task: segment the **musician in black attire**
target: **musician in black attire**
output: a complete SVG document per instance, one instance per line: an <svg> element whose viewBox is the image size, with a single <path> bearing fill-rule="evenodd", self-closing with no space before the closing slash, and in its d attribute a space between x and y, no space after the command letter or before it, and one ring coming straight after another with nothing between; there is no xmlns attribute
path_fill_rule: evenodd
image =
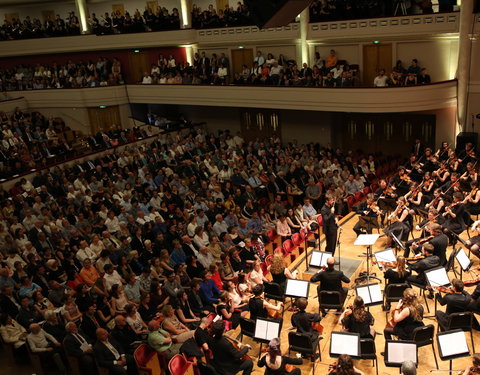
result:
<svg viewBox="0 0 480 375"><path fill-rule="evenodd" d="M211 364L217 371L223 375L234 375L242 370L243 375L249 375L253 369L253 364L252 360L246 360L242 359L251 347L249 345L245 345L240 349L235 348L231 341L222 336L225 330L225 323L222 319L213 323L212 328L212 332L213 336L208 344L210 349L214 354Z"/></svg>
<svg viewBox="0 0 480 375"><path fill-rule="evenodd" d="M325 203L321 210L321 214L323 219L323 229L326 239L326 246L325 251L334 254L336 249L337 233L338 227L336 222L335 211L335 206L333 198L328 198Z"/></svg>
<svg viewBox="0 0 480 375"><path fill-rule="evenodd" d="M412 275L406 279L408 281L425 287L427 283L425 272L436 267L440 267L440 261L439 257L433 254L434 246L428 243L423 246L422 251L425 258L421 259L415 263L410 265L410 269L418 274L416 275ZM433 293L432 291L429 297L433 299Z"/></svg>
<svg viewBox="0 0 480 375"><path fill-rule="evenodd" d="M453 313L464 312L466 311L471 299L471 295L464 290L464 285L463 281L456 279L452 279L452 286L454 293L450 294L445 294L443 297L442 294L438 292L435 295L436 300L440 303L441 307L446 305L446 311L436 310L435 316L440 327L444 330L448 323L449 315Z"/></svg>
<svg viewBox="0 0 480 375"><path fill-rule="evenodd" d="M463 204L462 203L463 199L463 194L460 192L453 192L453 203L445 208L445 212L443 215L447 218L443 226L447 231L446 231L451 240L455 239L452 233L459 235L466 229L466 225L464 220L466 212Z"/></svg>
<svg viewBox="0 0 480 375"><path fill-rule="evenodd" d="M466 241L466 247L469 248L472 253L476 256L480 258L480 234L478 234L477 234ZM472 232L476 231L478 233L480 232L480 220L474 222L471 229Z"/></svg>
<svg viewBox="0 0 480 375"><path fill-rule="evenodd" d="M382 179L380 182L379 186L375 193L374 198L378 202L378 206L379 206L381 210L386 212L394 210L396 206L396 199L397 195L395 192L395 187L392 185L388 186L386 180Z"/></svg>
<svg viewBox="0 0 480 375"><path fill-rule="evenodd" d="M396 191L395 191L398 196L402 196L406 195L409 190L409 183L411 180L409 176L406 173L405 167L401 166L398 169L398 174L395 175L390 183L396 188Z"/></svg>
<svg viewBox="0 0 480 375"><path fill-rule="evenodd" d="M375 224L375 222L378 226L378 215L381 215L382 213L376 203L373 199L373 194L367 194L367 199L359 204L356 211L360 216L358 221L353 228L353 229L357 235L364 234L366 233L371 234ZM369 222L372 220L373 224ZM363 216L366 219L362 219Z"/></svg>
<svg viewBox="0 0 480 375"><path fill-rule="evenodd" d="M433 254L439 258L441 266L445 266L447 262L446 251L448 244L448 237L442 232L442 228L439 224L435 223L430 225L426 228L431 235L427 237L422 240L418 240L412 243L412 248L417 255L425 243L429 243L434 246ZM409 248L408 246L405 252L405 256L408 257L409 252Z"/></svg>
<svg viewBox="0 0 480 375"><path fill-rule="evenodd" d="M465 148L462 150L458 151L458 161L462 164L466 166L469 162L475 163L476 160L477 162L477 156L475 150L475 149L472 143L469 142L465 144Z"/></svg>
<svg viewBox="0 0 480 375"><path fill-rule="evenodd" d="M318 337L319 332L312 327L312 323L319 322L321 321L321 315L317 314L308 313L305 311L308 305L308 300L305 298L299 298L295 301L295 305L299 310L293 314L291 318L291 322L292 326L296 328L298 333L306 334L311 337L312 341Z"/></svg>
<svg viewBox="0 0 480 375"><path fill-rule="evenodd" d="M350 279L344 275L345 274L341 271L334 270L335 260L332 256L327 261L327 269L319 272L314 275L310 280L310 282L315 282L319 281L321 283L317 288L317 292L319 296L321 291L338 291L340 294L340 299L343 304L348 292L348 288L342 286L342 282L346 283L350 283ZM325 314L325 310L321 312Z"/></svg>
<svg viewBox="0 0 480 375"><path fill-rule="evenodd" d="M374 339L376 334L375 330L371 327L374 323L374 318L372 314L366 309L362 297L358 296L354 299L353 305L345 309L341 316L339 320L343 326L346 331L354 333L359 333L361 338L369 338Z"/></svg>
<svg viewBox="0 0 480 375"><path fill-rule="evenodd" d="M252 291L254 295L249 301L250 319L254 320L257 318L268 318L268 313L267 308L277 311L281 310L283 305L282 303L275 305L271 304L263 299L262 295L264 290L263 284L258 284L253 287Z"/></svg>

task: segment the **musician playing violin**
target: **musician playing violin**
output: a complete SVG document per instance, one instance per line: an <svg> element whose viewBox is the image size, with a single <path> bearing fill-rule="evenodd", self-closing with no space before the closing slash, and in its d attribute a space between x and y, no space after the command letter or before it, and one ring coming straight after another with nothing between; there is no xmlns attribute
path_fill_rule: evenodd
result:
<svg viewBox="0 0 480 375"><path fill-rule="evenodd" d="M268 309L276 311L281 311L283 304L279 303L278 305L274 305L264 300L263 297L264 288L263 284L258 284L253 287L252 291L254 296L249 300L250 319L254 320L258 317L259 318L268 318Z"/></svg>
<svg viewBox="0 0 480 375"><path fill-rule="evenodd" d="M369 338L374 339L376 334L375 330L372 327L375 321L373 316L365 307L364 301L362 297L358 296L354 300L353 305L346 308L340 317L339 321L340 321L344 328L344 330L348 332L359 333L361 338Z"/></svg>
<svg viewBox="0 0 480 375"><path fill-rule="evenodd" d="M404 195L408 192L408 188L409 184L412 180L406 172L406 171L405 167L401 166L398 168L398 172L392 179L391 184L396 187L396 192L399 196L403 196Z"/></svg>
<svg viewBox="0 0 480 375"><path fill-rule="evenodd" d="M477 158L476 152L473 144L469 142L465 144L465 149L458 152L458 162L464 165L466 165L470 162L474 162L478 159Z"/></svg>
<svg viewBox="0 0 480 375"><path fill-rule="evenodd" d="M412 273L406 269L406 262L405 257L398 255L395 268L388 268L384 273L384 278L387 282L387 284L394 284L405 283L407 279Z"/></svg>
<svg viewBox="0 0 480 375"><path fill-rule="evenodd" d="M423 319L424 308L418 300L417 295L413 289L407 287L403 294L403 299L398 302L393 313L393 327L385 327L384 332L385 340L391 340L393 335L397 336L402 340L411 340L413 337L413 332L415 328L424 326Z"/></svg>
<svg viewBox="0 0 480 375"><path fill-rule="evenodd" d="M466 212L464 206L462 202L464 198L462 193L458 191L453 193L453 203L445 208L445 212L442 214L445 216L446 220L442 227L446 228L449 231L459 235L466 229L466 225L464 220ZM449 237L453 240L453 236L450 233Z"/></svg>
<svg viewBox="0 0 480 375"><path fill-rule="evenodd" d="M425 257L410 265L410 269L418 274L416 275L412 275L407 278L407 281L424 286L426 286L427 282L425 272L436 267L440 266L440 261L439 256L433 255L434 247L431 243L425 243L422 248L422 255ZM433 298L433 291L430 291L429 298Z"/></svg>
<svg viewBox="0 0 480 375"><path fill-rule="evenodd" d="M458 279L453 279L451 283L452 287L448 289L449 291L447 294L443 295L438 291L435 293L435 297L442 307L446 305L446 311L437 310L435 314L437 321L440 327L444 330L448 323L449 315L453 313L465 312L470 301L472 296L464 290L464 282Z"/></svg>
<svg viewBox="0 0 480 375"><path fill-rule="evenodd" d="M437 160L443 161L448 159L449 147L448 142L442 142L441 147L436 151L435 156L439 159Z"/></svg>
<svg viewBox="0 0 480 375"><path fill-rule="evenodd" d="M414 214L418 209L423 208L423 193L421 187L417 182L413 182L410 186L409 188L409 192L405 195L405 197L409 203L409 206L411 210L410 213Z"/></svg>
<svg viewBox="0 0 480 375"><path fill-rule="evenodd" d="M328 374L331 375L364 375L364 373L355 367L352 360L350 356L346 354L342 354L335 363L331 365Z"/></svg>
<svg viewBox="0 0 480 375"><path fill-rule="evenodd" d="M376 200L379 206L382 211L392 211L395 207L395 199L397 196L395 186L387 184L386 180L382 179L379 184L379 186L374 195L374 199Z"/></svg>
<svg viewBox="0 0 480 375"><path fill-rule="evenodd" d="M434 223L427 225L426 230L430 235L422 239L418 240L414 240L411 244L411 246L407 246L404 254L405 258L409 256L409 251L410 247L411 247L416 254L420 253L423 245L428 243L434 246L433 255L438 256L440 261L440 265L444 266L447 261L446 255L446 251L448 244L448 237L443 233L442 228L438 223Z"/></svg>
<svg viewBox="0 0 480 375"><path fill-rule="evenodd" d="M418 157L417 156L412 154L409 161L405 164L405 171L411 179L412 181L416 181L417 182L422 180L424 172L422 168L423 168L424 165L418 161Z"/></svg>
<svg viewBox="0 0 480 375"><path fill-rule="evenodd" d="M384 233L388 236L386 246L389 247L393 240L392 234L396 236L400 241L406 241L410 232L412 228L413 218L409 211L408 207L406 205L405 199L403 196L398 198L397 202L397 206L395 210L388 216L389 220L393 220L396 219L396 221L384 229Z"/></svg>
<svg viewBox="0 0 480 375"><path fill-rule="evenodd" d="M466 369L462 373L462 375L468 375L479 374L480 372L480 354L476 353L472 356L472 365L468 365Z"/></svg>
<svg viewBox="0 0 480 375"><path fill-rule="evenodd" d="M293 314L291 318L291 322L292 326L296 328L298 333L306 334L311 338L312 342L316 340L318 336L319 332L313 329L312 323L320 322L321 318L320 314L316 314L309 313L305 311L308 305L308 300L305 298L299 298L295 301L295 305L299 310Z"/></svg>
<svg viewBox="0 0 480 375"><path fill-rule="evenodd" d="M440 187L443 193L448 196L452 197L454 192L460 192L460 177L461 177L458 173L454 172L455 173L452 173L449 179Z"/></svg>
<svg viewBox="0 0 480 375"><path fill-rule="evenodd" d="M470 182L471 191L467 195L462 203L466 204L466 209L469 213L471 215L479 215L480 213L480 193L479 184L477 180Z"/></svg>
<svg viewBox="0 0 480 375"><path fill-rule="evenodd" d="M445 202L442 196L442 191L440 188L436 188L438 189L435 189L433 195L433 199L425 205L425 208L429 210L430 209L435 209L438 213L442 213L445 205Z"/></svg>
<svg viewBox="0 0 480 375"><path fill-rule="evenodd" d="M364 216L368 218L372 218L374 219L383 214L376 202L373 199L373 194L369 193L366 200L360 203L357 208L357 212L360 216ZM353 229L357 235L366 233L371 234L372 232L372 225L367 222L363 221L359 217L359 221L354 225Z"/></svg>
<svg viewBox="0 0 480 375"><path fill-rule="evenodd" d="M241 345L241 348L237 349L230 340L223 336L225 329L225 322L222 320L218 320L212 324L212 337L208 344L210 349L214 354L211 364L219 373L224 374L233 375L241 371L243 372L243 375L250 375L253 369L253 363L251 359L243 359L251 347L248 345Z"/></svg>
<svg viewBox="0 0 480 375"><path fill-rule="evenodd" d="M280 340L277 338L275 338L270 341L268 345L267 352L257 363L258 367L266 367L264 375L301 375L301 371L298 367L288 372L288 365L301 365L304 361L300 358L293 358L286 356L282 355L280 347Z"/></svg>

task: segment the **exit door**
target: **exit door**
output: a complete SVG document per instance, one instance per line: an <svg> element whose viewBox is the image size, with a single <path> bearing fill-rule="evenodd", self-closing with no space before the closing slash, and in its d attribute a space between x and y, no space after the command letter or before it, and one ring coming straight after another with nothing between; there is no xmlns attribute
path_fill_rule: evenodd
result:
<svg viewBox="0 0 480 375"><path fill-rule="evenodd" d="M376 45L364 45L363 50L363 81L365 86L373 86L373 82L378 73L381 69L385 69L387 75L389 74L392 67L392 44L378 44Z"/></svg>

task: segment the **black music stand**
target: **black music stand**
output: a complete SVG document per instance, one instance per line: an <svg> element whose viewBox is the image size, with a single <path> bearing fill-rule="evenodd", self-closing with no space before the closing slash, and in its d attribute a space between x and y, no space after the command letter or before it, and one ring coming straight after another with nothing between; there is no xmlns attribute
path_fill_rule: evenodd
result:
<svg viewBox="0 0 480 375"><path fill-rule="evenodd" d="M346 354L355 359L359 359L361 355L360 340L360 333L345 332L333 331L331 334L329 355L333 358L338 358L341 354Z"/></svg>
<svg viewBox="0 0 480 375"><path fill-rule="evenodd" d="M369 285L371 278L381 281L375 274L370 274L370 259L372 256L372 248L375 243L380 236L379 234L362 234L357 237L354 243L355 246L367 246L367 257L366 261L367 265L367 269L366 272L360 274L360 276L355 280L357 283L360 281L366 280Z"/></svg>
<svg viewBox="0 0 480 375"><path fill-rule="evenodd" d="M371 283L373 284L359 285L355 286L356 292L358 296L362 297L365 305L368 308L375 305L383 304L383 297L381 288L380 284L376 283Z"/></svg>
<svg viewBox="0 0 480 375"><path fill-rule="evenodd" d="M462 280L463 272L468 272L473 264L473 262L465 252L466 251L462 248L458 248L460 249L454 250L453 255L454 257L457 261L460 267L459 278L461 280ZM452 267L453 272L457 277L457 273L455 267Z"/></svg>
<svg viewBox="0 0 480 375"><path fill-rule="evenodd" d="M260 343L259 353L258 356L260 357L262 346L264 343L267 344L269 343L271 339L280 337L280 333L282 328L282 324L283 320L277 320L258 318L255 321L254 339Z"/></svg>
<svg viewBox="0 0 480 375"><path fill-rule="evenodd" d="M406 251L406 247L405 246L395 235L396 234L391 233L390 234L396 245L395 248L399 247L404 251Z"/></svg>
<svg viewBox="0 0 480 375"><path fill-rule="evenodd" d="M384 362L386 367L401 367L402 363L407 360L411 360L413 362L418 366L418 350L417 345L415 341L386 340L385 345L385 353Z"/></svg>
<svg viewBox="0 0 480 375"><path fill-rule="evenodd" d="M437 335L437 342L439 350L439 355L442 361L449 361L449 369L452 373L452 363L453 359L465 357L470 356L470 351L466 339L465 332L460 329L443 332L439 332Z"/></svg>

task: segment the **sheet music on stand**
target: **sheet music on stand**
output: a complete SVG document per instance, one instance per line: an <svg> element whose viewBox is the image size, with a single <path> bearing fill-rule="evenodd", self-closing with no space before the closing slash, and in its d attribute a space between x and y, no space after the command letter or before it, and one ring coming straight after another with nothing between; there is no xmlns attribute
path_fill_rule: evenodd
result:
<svg viewBox="0 0 480 375"><path fill-rule="evenodd" d="M437 333L437 340L439 351L440 358L445 361L468 356L470 355L470 353L466 338L465 332L460 329L456 330L441 332Z"/></svg>
<svg viewBox="0 0 480 375"><path fill-rule="evenodd" d="M458 249L455 255L455 258L459 264L463 271L468 271L473 264L471 260L468 256L463 248L459 248L461 249Z"/></svg>
<svg viewBox="0 0 480 375"><path fill-rule="evenodd" d="M402 363L407 360L411 360L413 362L418 366L418 353L417 346L416 342L412 341L387 340L385 344L385 357L384 362L387 367L401 367Z"/></svg>
<svg viewBox="0 0 480 375"><path fill-rule="evenodd" d="M309 287L310 283L307 281L303 280L287 279L287 283L286 287L285 296L289 297L298 298L302 298L300 297L307 298L308 300L309 294Z"/></svg>
<svg viewBox="0 0 480 375"><path fill-rule="evenodd" d="M425 274L428 284L433 287L440 286L446 286L450 285L450 281L446 270L444 267L439 267L425 271Z"/></svg>
<svg viewBox="0 0 480 375"><path fill-rule="evenodd" d="M342 332L334 331L331 333L330 346L330 356L334 358L338 357L342 354L347 354L353 357L360 357L360 333Z"/></svg>
<svg viewBox="0 0 480 375"><path fill-rule="evenodd" d="M394 263L398 260L395 254L394 249L390 248L387 248L387 249L376 252L373 254L376 260L379 267L383 269L384 268L382 264L382 262L387 263Z"/></svg>
<svg viewBox="0 0 480 375"><path fill-rule="evenodd" d="M313 250L315 251L312 251L309 265L313 267L321 268L322 267L327 266L327 259L331 257L332 257L332 253L319 251Z"/></svg>
<svg viewBox="0 0 480 375"><path fill-rule="evenodd" d="M280 333L281 325L279 321L260 318L257 318L255 322L255 330L254 335L255 339L265 342L268 342L274 338L280 337Z"/></svg>
<svg viewBox="0 0 480 375"><path fill-rule="evenodd" d="M357 246L370 246L374 244L380 236L379 234L362 234L357 237L358 238L354 241L354 245Z"/></svg>
<svg viewBox="0 0 480 375"><path fill-rule="evenodd" d="M383 304L383 297L381 287L381 285L377 283L371 283L373 284L359 285L355 287L357 296L361 296L366 306L370 306L379 304Z"/></svg>

